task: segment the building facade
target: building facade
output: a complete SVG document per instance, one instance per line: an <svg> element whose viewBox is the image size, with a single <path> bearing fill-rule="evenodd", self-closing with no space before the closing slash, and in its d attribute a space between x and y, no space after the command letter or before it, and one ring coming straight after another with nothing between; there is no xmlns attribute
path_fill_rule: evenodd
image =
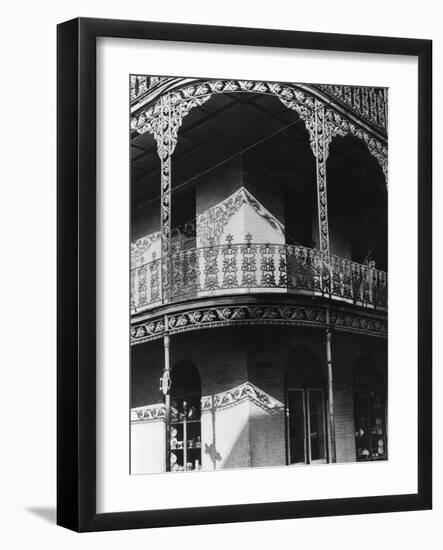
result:
<svg viewBox="0 0 443 550"><path fill-rule="evenodd" d="M387 460L387 90L374 88L162 77L131 76L131 472L135 473L380 460Z"/></svg>

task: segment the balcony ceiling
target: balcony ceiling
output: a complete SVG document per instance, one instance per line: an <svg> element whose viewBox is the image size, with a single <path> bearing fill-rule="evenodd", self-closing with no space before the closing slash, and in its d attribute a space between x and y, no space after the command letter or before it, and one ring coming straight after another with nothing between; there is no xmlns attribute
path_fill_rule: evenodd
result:
<svg viewBox="0 0 443 550"><path fill-rule="evenodd" d="M193 109L183 120L173 157L172 172L172 189L176 191L193 185L201 177L229 159L247 152L251 155L260 153L260 144L269 144L270 155L265 168L270 171L278 171L287 177L311 186L316 179L313 171L315 164L304 123L295 112L288 109L276 98L268 95L244 93L214 95L200 107ZM160 163L153 136L148 133L141 135L137 134L131 138L131 179L132 209L138 209L159 199L160 183ZM336 138L332 144L330 158L334 157L334 170L337 174L342 171L370 186L374 180L383 187L385 183L378 163L369 153L364 144L351 138ZM347 185L348 178L344 178L340 185Z"/></svg>
<svg viewBox="0 0 443 550"><path fill-rule="evenodd" d="M195 108L186 116L180 129L178 142L173 158L173 175L172 182L173 188L184 184L189 178L196 178L200 172L211 169L213 165L223 162L226 158L236 155L254 145L257 141L264 140L288 126L293 130L293 135L306 142L307 136L303 123L294 112L287 109L278 99L263 95L243 93L215 95L201 107ZM158 195L160 162L156 150L156 145L152 135L148 133L131 138L131 177L133 198L151 200Z"/></svg>

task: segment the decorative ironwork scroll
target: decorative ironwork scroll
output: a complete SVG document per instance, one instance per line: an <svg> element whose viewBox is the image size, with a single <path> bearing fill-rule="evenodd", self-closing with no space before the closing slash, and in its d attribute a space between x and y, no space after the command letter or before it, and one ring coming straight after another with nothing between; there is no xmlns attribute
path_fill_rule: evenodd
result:
<svg viewBox="0 0 443 550"><path fill-rule="evenodd" d="M218 294L249 293L252 289L255 293L266 292L272 288L272 292L310 294L347 302L373 309L387 309L388 274L372 266L359 264L330 254L330 263L326 265L322 253L318 250L295 245L269 244L252 243L252 235L246 234L244 243L233 243L231 234L226 237L227 244L214 245L212 240L210 246L177 251L171 254L168 259L169 269L169 285L166 289L170 302ZM152 260L142 264L137 264L131 271L131 301L133 313L140 313L158 306L161 300L160 281L162 268L160 259L153 252Z"/></svg>
<svg viewBox="0 0 443 550"><path fill-rule="evenodd" d="M282 103L297 113L304 122L309 135L312 151L315 157L317 186L318 223L320 251L323 253L325 259L329 264L329 235L328 212L328 206L326 182L326 163L329 152L329 145L336 134L346 135L341 132L339 127L335 127L327 122L325 114L325 106L319 99L315 98L311 109L307 109L305 105L301 104L298 100L290 100L282 99Z"/></svg>
<svg viewBox="0 0 443 550"><path fill-rule="evenodd" d="M242 403L246 401L250 401L271 415L280 416L284 415L284 404L279 401L250 382L248 381L226 391L211 395L202 396L201 401L201 414L210 412L214 410L225 409ZM164 403L157 403L136 407L131 409L131 423L157 421L164 421L166 417L166 411ZM176 409L172 409L177 413Z"/></svg>
<svg viewBox="0 0 443 550"><path fill-rule="evenodd" d="M204 267L203 271L205 275L204 288L210 291L215 290L219 288L218 276L219 272L218 262L219 252L219 247L214 247L212 239L209 245L203 252L204 263Z"/></svg>
<svg viewBox="0 0 443 550"><path fill-rule="evenodd" d="M232 244L233 236L228 234L226 237L227 245L222 249L223 265L222 269L223 275L223 279L222 284L224 288L234 288L238 287L237 274L238 269L237 264L237 257L238 247L234 247Z"/></svg>
<svg viewBox="0 0 443 550"><path fill-rule="evenodd" d="M311 147L316 160L316 171L319 229L320 249L327 263L329 263L330 248L329 243L329 231L327 201L327 180L326 163L328 158L330 145L334 137L338 135L344 137L349 134L362 140L379 163L387 181L388 175L388 154L387 147L378 140L370 136L366 131L352 123L334 110L328 107L320 100L315 97L312 109L308 109L305 104L301 103L297 100L288 100L280 98L287 107L297 112L304 122L310 137Z"/></svg>
<svg viewBox="0 0 443 550"><path fill-rule="evenodd" d="M131 410L131 422L161 421L164 421L166 417L166 411L164 403L159 403L133 408Z"/></svg>
<svg viewBox="0 0 443 550"><path fill-rule="evenodd" d="M212 80L203 82L187 85L182 88L169 92L171 106L175 108L179 104L186 115L189 110L198 105L200 100L206 101L210 97L215 94L244 92L273 95L278 97L283 100L297 100L301 105L305 105L307 109L312 108L313 98L292 84L282 84L273 82L236 80ZM152 124L152 120L158 117L159 109L156 104L134 115L131 121L131 128L141 134L151 130Z"/></svg>
<svg viewBox="0 0 443 550"><path fill-rule="evenodd" d="M326 308L319 306L315 307L288 305L239 305L190 308L184 312L168 315L168 334L172 335L188 331L233 326L275 325L286 326L302 326L326 328ZM331 310L329 322L329 326L335 330L364 334L370 336L387 337L388 324L386 317L371 316L370 314L354 312L335 311ZM140 323L131 328L131 344L134 345L158 339L165 335L165 321L163 315Z"/></svg>
<svg viewBox="0 0 443 550"><path fill-rule="evenodd" d="M265 288L269 288L276 287L276 283L275 272L276 272L275 257L276 247L267 243L259 247L260 256L261 260L260 267L261 280L260 283L261 287Z"/></svg>
<svg viewBox="0 0 443 550"><path fill-rule="evenodd" d="M169 80L170 80L170 77L153 76L135 75L131 75L130 80L130 95L131 101L134 101L141 97L146 93L150 91L160 84Z"/></svg>
<svg viewBox="0 0 443 550"><path fill-rule="evenodd" d="M228 408L244 402L249 401L255 404L269 414L279 416L284 415L284 404L279 401L250 382L248 381L228 390L214 395L203 396L201 399L201 410L202 414L215 410Z"/></svg>
<svg viewBox="0 0 443 550"><path fill-rule="evenodd" d="M354 111L358 115L382 130L386 133L387 127L387 89L377 88L352 86L324 85L321 84L316 86L325 93Z"/></svg>
<svg viewBox="0 0 443 550"><path fill-rule="evenodd" d="M336 135L344 136L349 134L363 141L367 146L369 151L379 163L383 171L385 178L387 184L388 180L388 147L379 140L373 137L367 132L348 120L343 116L331 108L329 108L325 111L328 124L336 128Z"/></svg>
<svg viewBox="0 0 443 550"><path fill-rule="evenodd" d="M257 267L256 260L257 250L256 246L252 244L252 236L249 232L245 237L246 244L240 247L241 261L241 285L246 288L257 287L257 279L256 275Z"/></svg>
<svg viewBox="0 0 443 550"><path fill-rule="evenodd" d="M178 132L184 118L193 107L199 106L209 99L209 95L178 102L172 100L170 92L161 96L160 101L136 119L136 128L139 133L151 132L156 140L158 153L161 163L161 237L162 267L162 289L168 289L170 269L168 258L171 252L171 158L177 144ZM134 129L134 118L131 125ZM167 298L166 291L162 295Z"/></svg>
<svg viewBox="0 0 443 550"><path fill-rule="evenodd" d="M169 266L170 248L171 216L171 156L175 146L172 134L172 123L170 101L169 95L163 95L161 99L160 132L160 137L156 136L159 156L161 161L161 245L162 267L162 280L163 296L167 298L167 292L165 292L169 285L169 276L170 270Z"/></svg>
<svg viewBox="0 0 443 550"><path fill-rule="evenodd" d="M333 124L326 115L326 109L324 103L316 98L312 100L313 102L311 108L306 108L306 105L301 103L298 99L293 100L281 99L283 104L292 110L296 111L300 117L304 122L310 137L310 142L313 153L316 160L316 175L319 231L319 240L320 250L324 257L325 261L329 264L329 255L330 251L327 200L327 181L326 164L329 152L329 146L332 140L335 135L346 135L346 132L338 125Z"/></svg>
<svg viewBox="0 0 443 550"><path fill-rule="evenodd" d="M184 117L195 107L203 105L212 96L209 94L203 95L199 95L195 97L177 96L177 92L168 92L160 97L156 103L131 119L131 128L140 134L151 133L154 137L156 141L159 155L161 159L163 153L167 152L172 155L175 149L177 142L179 128L181 127ZM167 130L167 137L164 130ZM166 136L167 140L163 141Z"/></svg>
<svg viewBox="0 0 443 550"><path fill-rule="evenodd" d="M311 137L311 144L316 161L316 173L319 229L320 250L323 254L329 266L330 259L329 257L330 251L328 213L327 192L327 179L326 164L329 152L329 146L334 135L338 134L345 135L340 131L339 127L335 127L327 122L325 114L325 107L317 98L315 101L315 109L307 123L307 127Z"/></svg>
<svg viewBox="0 0 443 550"><path fill-rule="evenodd" d="M173 118L179 121L177 131L180 126L182 118L194 107L198 106L215 94L241 92L246 92L273 95L277 97L287 106L296 111L305 123L310 134L312 143L312 115L319 106L326 106L315 95L313 89L311 94L308 86L304 85L302 89L295 84L284 84L260 81L255 82L251 81L235 80L226 81L220 80L212 80L191 85L187 85L180 89L176 89L168 94L172 106L177 116ZM343 131L351 134L363 140L367 145L370 151L380 163L387 178L387 147L379 140L372 136L362 128L358 128L355 124L348 121L331 107L327 107L326 111L328 120L334 119L333 125L337 127L337 132ZM351 87L333 87L344 89L341 93L341 101L346 103L350 101L357 115L364 118L374 116L377 110L377 120L384 120L385 126L387 121L386 108L381 97L372 101L370 91L357 94L353 92L350 100ZM155 134L157 128L160 109L160 100L152 106L133 116L131 123L131 128L139 133L151 132ZM335 97L339 92L334 92Z"/></svg>

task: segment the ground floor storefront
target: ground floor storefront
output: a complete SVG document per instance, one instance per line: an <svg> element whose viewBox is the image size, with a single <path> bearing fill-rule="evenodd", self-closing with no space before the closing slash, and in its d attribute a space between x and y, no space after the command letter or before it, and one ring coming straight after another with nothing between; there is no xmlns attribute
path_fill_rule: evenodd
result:
<svg viewBox="0 0 443 550"><path fill-rule="evenodd" d="M161 385L165 362L164 338L134 345L131 350L131 472L135 474L168 471L277 466L334 462L349 462L387 459L387 342L385 338L334 330L328 337L323 328L272 326L263 325L215 328L179 334L169 337L167 350L170 372L169 400L166 404Z"/></svg>

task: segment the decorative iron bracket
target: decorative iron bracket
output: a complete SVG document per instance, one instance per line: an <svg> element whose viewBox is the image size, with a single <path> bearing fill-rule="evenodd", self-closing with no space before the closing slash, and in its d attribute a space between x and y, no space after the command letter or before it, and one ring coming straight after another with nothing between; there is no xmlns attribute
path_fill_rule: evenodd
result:
<svg viewBox="0 0 443 550"><path fill-rule="evenodd" d="M167 93L160 98L160 107L155 117L146 119L146 130L154 135L157 144L157 148L161 163L161 239L162 261L162 278L163 300L167 299L166 291L169 287L171 240L171 158L177 144L178 132L184 118L192 108L201 105L208 100L210 96L204 96L186 101L173 101L171 94Z"/></svg>

